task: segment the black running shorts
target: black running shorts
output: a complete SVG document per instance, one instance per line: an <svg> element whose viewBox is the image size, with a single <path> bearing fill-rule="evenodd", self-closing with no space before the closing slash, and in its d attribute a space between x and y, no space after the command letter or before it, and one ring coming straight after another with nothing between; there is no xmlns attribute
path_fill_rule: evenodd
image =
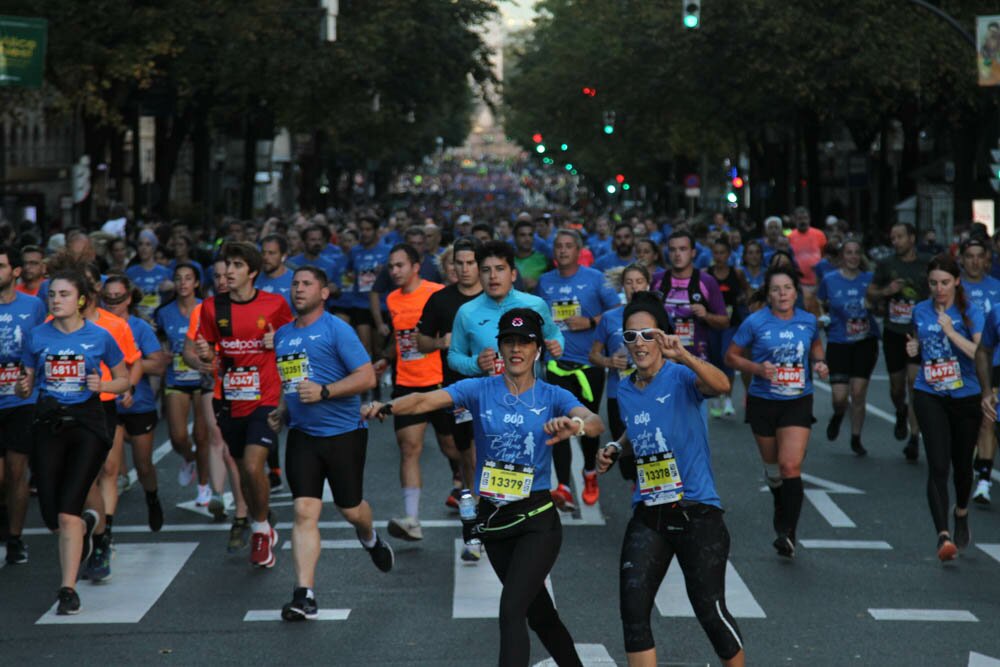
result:
<svg viewBox="0 0 1000 667"><path fill-rule="evenodd" d="M334 436L323 437L310 435L293 427L289 432L286 447L285 472L293 498L322 498L324 482L329 482L336 506L346 509L356 507L363 499L363 483L368 434L368 428L363 428Z"/></svg>

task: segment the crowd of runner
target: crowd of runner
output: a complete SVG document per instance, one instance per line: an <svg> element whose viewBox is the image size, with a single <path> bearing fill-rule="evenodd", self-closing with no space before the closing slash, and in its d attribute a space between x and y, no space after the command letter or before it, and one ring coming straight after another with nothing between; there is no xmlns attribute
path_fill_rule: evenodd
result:
<svg viewBox="0 0 1000 667"><path fill-rule="evenodd" d="M529 626L560 665L580 664L572 639L543 585L562 544L559 514L599 502L602 475L615 465L632 486L632 513L622 549L620 610L630 665L656 664L650 616L654 596L674 555L684 572L692 608L724 665L744 665L741 634L724 601L729 541L709 454L711 421L739 416L750 426L773 498L774 550L793 559L803 497L802 471L813 423L814 382L830 382L833 412L825 436L835 442L847 417L852 452L862 457L867 395L881 342L904 460L918 461L921 441L928 469L927 494L940 561L949 561L970 544L969 502L990 503L1000 356L1000 280L993 276L995 245L982 229L973 229L959 247L922 253L913 226L897 223L890 231L891 253L874 264L860 238L834 217L815 227L804 208L755 226L720 214L697 220L614 214L577 215L559 208L517 210L519 179L499 171L507 206L482 207L495 183L488 172L438 180L445 203L430 213L419 207L248 222L226 220L214 237L183 223L138 224L116 216L95 233L74 229L40 238L34 228L0 227L0 476L6 513L6 563L27 564L30 555L21 535L33 493L46 526L57 533L61 578L56 613L81 612L78 580L111 580L116 506L126 482L126 442L145 501L151 532L164 526L157 470L152 461L153 432L163 417L177 461L177 484L192 487L195 505L232 524L225 547L233 554L247 548L253 567L273 568L278 540L269 492L286 479L294 499L293 554L296 582L281 617L290 621L317 617L315 581L324 484L378 570L390 572L395 558L387 537L376 531L363 486L369 419L391 420L399 450L400 502L386 532L396 540L420 541L423 490L461 513L465 561L477 563L485 553L504 586L500 606L500 665L528 665ZM449 489L423 489L420 456L429 424L452 475ZM583 469L572 469L573 439L582 450ZM737 373L746 391L732 397ZM468 208L454 205L460 189Z"/></svg>

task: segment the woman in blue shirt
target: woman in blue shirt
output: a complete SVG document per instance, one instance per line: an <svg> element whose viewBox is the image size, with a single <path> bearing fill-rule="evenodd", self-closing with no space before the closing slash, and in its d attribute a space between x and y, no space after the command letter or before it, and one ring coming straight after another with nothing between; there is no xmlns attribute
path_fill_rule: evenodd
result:
<svg viewBox="0 0 1000 667"><path fill-rule="evenodd" d="M598 470L605 473L622 449L633 451L638 472L632 498L634 512L626 530L620 561L620 610L629 665L657 664L650 620L654 599L675 553L683 573L693 610L725 666L745 665L741 634L725 603L725 578L730 542L714 481L707 432L700 405L706 398L730 391L731 384L723 371L687 352L678 337L666 335L667 318L660 299L650 292L639 292L625 308L623 337L635 362L636 371L619 385L618 399L627 434L622 441L609 443L598 456Z"/></svg>
<svg viewBox="0 0 1000 667"><path fill-rule="evenodd" d="M815 316L795 306L799 293L797 272L791 267L771 266L765 278L766 306L750 315L740 326L727 351L725 361L731 368L754 375L749 388L745 419L750 425L765 466L765 476L774 498L773 526L777 536L773 544L779 555L790 558L794 556L795 533L804 495L801 473L812 425L813 372L823 380L828 376L828 370Z"/></svg>
<svg viewBox="0 0 1000 667"><path fill-rule="evenodd" d="M561 525L550 494L551 483L552 445L573 436L598 437L605 428L599 417L581 405L569 391L535 379L534 368L544 345L542 316L529 308L515 308L500 316L497 340L506 370L500 375L462 380L441 390L410 394L385 404L374 402L362 407L362 416L368 419L396 414L413 415L462 405L473 414L478 488L474 490L480 497L477 516L472 532L483 541L491 564L503 585L500 603L500 665L528 666L530 653L529 622L558 665L581 665L570 635L558 615L544 583L558 555L561 542Z"/></svg>
<svg viewBox="0 0 1000 667"><path fill-rule="evenodd" d="M122 352L109 333L81 316L92 291L84 275L71 271L61 271L52 275L48 288L48 306L53 319L32 330L23 351L23 373L16 386L17 396L28 397L37 382L39 396L33 428L36 436L34 466L40 508L46 527L58 532L62 585L58 593L57 615L77 614L80 610L80 600L75 587L80 564L91 556L93 532L98 520L97 512L83 509L88 492L98 476L111 448L112 438L99 397L100 392L124 394L130 386ZM102 381L100 368L102 362L110 369L112 380Z"/></svg>
<svg viewBox="0 0 1000 667"><path fill-rule="evenodd" d="M927 494L933 521L938 534L938 556L941 561L954 560L958 550L968 546L971 538L968 522L968 505L973 481L972 460L981 419L980 398L981 390L974 366L975 351L983 330L984 318L983 311L969 302L960 281L960 270L957 263L950 255L942 254L934 258L927 267L930 298L917 304L912 312L917 337L907 336L906 350L911 357L920 354L922 368L915 381L914 408L923 437L928 464ZM953 532L948 531L948 478L951 466L956 495Z"/></svg>
<svg viewBox="0 0 1000 667"><path fill-rule="evenodd" d="M822 278L817 293L818 299L828 316L826 357L829 368L832 393L833 413L826 430L828 441L836 440L850 399L851 407L851 448L857 456L864 456L867 452L861 442L861 433L866 413L866 398L870 379L878 358L878 325L866 302L866 293L873 277L872 272L861 270L865 255L859 240L849 239L842 244L840 252L841 269L828 271Z"/></svg>

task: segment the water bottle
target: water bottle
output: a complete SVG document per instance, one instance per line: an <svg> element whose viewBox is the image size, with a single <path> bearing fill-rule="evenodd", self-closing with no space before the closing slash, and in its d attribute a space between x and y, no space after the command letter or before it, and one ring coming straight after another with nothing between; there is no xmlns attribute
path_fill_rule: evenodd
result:
<svg viewBox="0 0 1000 667"><path fill-rule="evenodd" d="M469 489L462 489L460 493L459 506L459 513L463 528L463 539L467 545L476 545L481 544L480 538L473 536L473 529L476 524L477 516L477 508L476 501Z"/></svg>

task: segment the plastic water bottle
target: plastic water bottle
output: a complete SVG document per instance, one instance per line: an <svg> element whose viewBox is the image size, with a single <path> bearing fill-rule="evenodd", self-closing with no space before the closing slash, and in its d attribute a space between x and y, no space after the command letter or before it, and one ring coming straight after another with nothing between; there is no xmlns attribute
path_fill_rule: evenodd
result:
<svg viewBox="0 0 1000 667"><path fill-rule="evenodd" d="M460 493L459 506L459 513L463 528L463 538L466 544L471 545L482 544L478 537L473 536L473 529L476 523L477 517L477 508L475 499L469 489L463 489Z"/></svg>

